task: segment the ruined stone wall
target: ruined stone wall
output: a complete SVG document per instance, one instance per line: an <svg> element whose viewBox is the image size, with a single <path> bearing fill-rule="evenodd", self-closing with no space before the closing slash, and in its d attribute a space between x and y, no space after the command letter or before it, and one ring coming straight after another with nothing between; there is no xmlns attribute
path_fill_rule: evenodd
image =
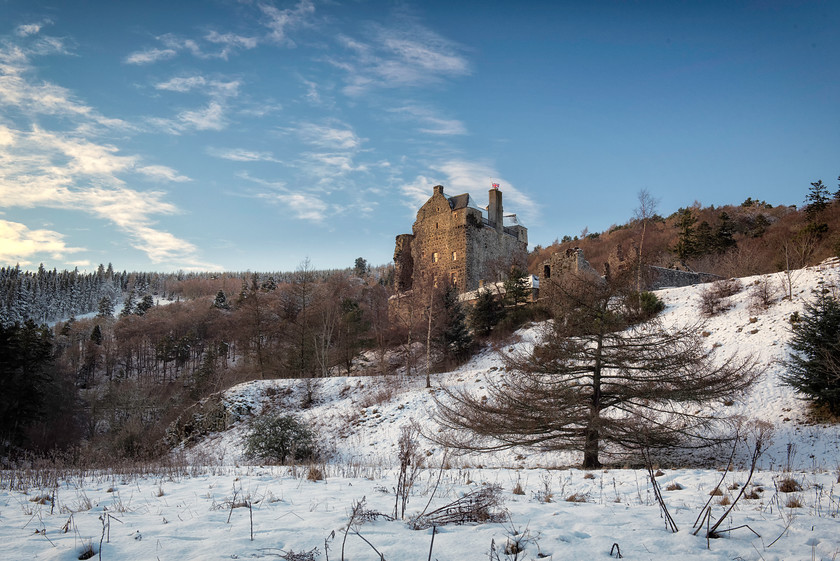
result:
<svg viewBox="0 0 840 561"><path fill-rule="evenodd" d="M670 287L678 287L689 286L719 280L723 278L717 275L706 273L679 270L660 267L648 266L649 274L647 289L654 290Z"/></svg>
<svg viewBox="0 0 840 561"><path fill-rule="evenodd" d="M395 278L397 290L401 292L411 290L413 282L414 268L414 261L412 253L412 243L414 236L411 234L401 234L396 237L396 241L394 257L395 269Z"/></svg>
<svg viewBox="0 0 840 561"><path fill-rule="evenodd" d="M478 289L479 281L494 282L505 278L511 266L515 264L524 267L524 262L527 250L527 241L523 241L517 236L502 232L485 224L480 223L470 227L467 232L468 255L466 291Z"/></svg>

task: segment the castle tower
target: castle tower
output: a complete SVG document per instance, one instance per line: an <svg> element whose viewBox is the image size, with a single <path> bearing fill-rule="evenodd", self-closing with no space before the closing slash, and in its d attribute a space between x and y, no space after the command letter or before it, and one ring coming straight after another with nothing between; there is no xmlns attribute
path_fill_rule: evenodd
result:
<svg viewBox="0 0 840 561"><path fill-rule="evenodd" d="M489 220L491 227L495 228L498 232L504 232L503 217L502 192L498 188L494 187L489 192L488 220Z"/></svg>

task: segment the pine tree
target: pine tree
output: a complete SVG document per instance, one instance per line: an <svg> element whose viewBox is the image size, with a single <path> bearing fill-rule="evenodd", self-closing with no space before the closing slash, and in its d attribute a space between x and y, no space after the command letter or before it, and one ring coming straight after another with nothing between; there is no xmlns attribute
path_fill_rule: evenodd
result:
<svg viewBox="0 0 840 561"><path fill-rule="evenodd" d="M458 299L458 293L456 287L451 287L443 293L443 306L445 325L440 338L445 354L459 360L466 356L472 344L472 338L466 323L466 316Z"/></svg>
<svg viewBox="0 0 840 561"><path fill-rule="evenodd" d="M140 316L145 315L146 312L154 306L154 301L152 295L147 294L143 296L140 302L137 303L135 310L135 314Z"/></svg>
<svg viewBox="0 0 840 561"><path fill-rule="evenodd" d="M829 200L828 193L828 187L819 180L816 182L812 182L806 200L806 205L804 211L809 222L815 222L818 215L828 207Z"/></svg>
<svg viewBox="0 0 840 561"><path fill-rule="evenodd" d="M813 303L807 303L800 320L793 327L793 336L789 344L793 352L786 364L788 371L782 379L816 406L825 406L833 415L840 415L840 301L829 293L821 293Z"/></svg>
<svg viewBox="0 0 840 561"><path fill-rule="evenodd" d="M221 288L217 293L213 305L214 308L227 310L230 309L230 305L228 304L226 295Z"/></svg>
<svg viewBox="0 0 840 561"><path fill-rule="evenodd" d="M133 313L134 305L134 291L129 291L124 300L124 304L122 309L120 313L120 317L127 317Z"/></svg>
<svg viewBox="0 0 840 561"><path fill-rule="evenodd" d="M469 316L471 326L474 332L482 336L488 336L495 325L500 321L504 314L504 310L500 302L490 290L480 290L477 300Z"/></svg>
<svg viewBox="0 0 840 561"><path fill-rule="evenodd" d="M724 253L737 245L737 243L734 238L731 220L729 216L726 212L721 212L718 218L718 224L715 231L714 238L714 248L717 253Z"/></svg>
<svg viewBox="0 0 840 561"><path fill-rule="evenodd" d="M101 318L112 318L115 310L113 300L108 296L104 296L99 300L98 307L98 312L97 316Z"/></svg>
<svg viewBox="0 0 840 561"><path fill-rule="evenodd" d="M96 324L93 329L90 336L90 341L97 345L101 345L103 341L103 337L100 326L99 324Z"/></svg>
<svg viewBox="0 0 840 561"><path fill-rule="evenodd" d="M690 208L682 208L678 210L677 223L677 227L679 231L679 235L677 243L672 249L677 255L679 259L684 260L695 256L697 249L697 239L694 225L697 221Z"/></svg>
<svg viewBox="0 0 840 561"><path fill-rule="evenodd" d="M505 299L514 305L518 305L520 302L524 302L527 298L528 294L528 282L526 273L515 264L510 270L507 277L504 282L505 294Z"/></svg>

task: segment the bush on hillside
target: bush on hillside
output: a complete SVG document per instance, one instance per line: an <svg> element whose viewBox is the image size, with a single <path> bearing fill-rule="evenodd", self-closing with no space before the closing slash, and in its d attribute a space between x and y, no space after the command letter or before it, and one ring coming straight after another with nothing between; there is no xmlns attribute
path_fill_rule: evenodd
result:
<svg viewBox="0 0 840 561"><path fill-rule="evenodd" d="M246 438L246 455L251 458L282 463L293 460L300 460L311 459L315 454L315 437L313 431L304 423L289 415L270 415L256 418L250 423L250 430Z"/></svg>

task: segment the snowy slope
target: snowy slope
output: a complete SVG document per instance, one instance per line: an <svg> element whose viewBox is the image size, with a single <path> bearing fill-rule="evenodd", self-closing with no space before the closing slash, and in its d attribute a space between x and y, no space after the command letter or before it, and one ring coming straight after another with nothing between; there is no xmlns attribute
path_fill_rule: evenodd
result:
<svg viewBox="0 0 840 561"><path fill-rule="evenodd" d="M750 311L748 289L732 298L732 309L704 324L709 346L720 343L719 352L756 352L767 367L767 374L744 400L724 411L771 422L776 428L774 441L749 485L746 471L722 472L724 461L714 460L700 467L662 470L656 481L679 532L667 530L646 470L612 468L587 472L570 467L581 460L577 454L538 454L527 450L451 459L448 469L438 469L441 451L425 442L429 465L412 489L407 516L440 508L470 493L498 484L501 503L496 511L504 521L441 526L438 530L413 530L406 521L381 517L347 527L352 504L363 499L368 510L393 515L396 444L400 426L413 419L434 432L433 402L422 378L333 377L319 382L314 407L299 411L305 392L301 381L275 380L246 383L225 392L227 408L240 419L229 430L214 434L186 452L194 458L191 467L142 477L104 472L63 477L56 487L24 472L0 472L0 536L3 559L73 560L90 545L97 559L205 560L212 559L362 560L366 559L455 561L497 559L592 560L622 558L653 560L742 560L840 559L840 435L837 427L807 423L804 404L778 382L789 336L788 319L817 289L840 284L840 272L834 262L797 273L793 301L778 300L765 312ZM323 467L327 480L307 480L308 467L252 466L242 456L242 437L251 415L282 410L301 414L314 424L335 459ZM465 384L477 390L503 366L497 352L488 348L458 370L433 377L433 385ZM659 291L667 306L662 320L669 325L692 323L698 318L699 286ZM692 526L709 503L712 525L722 517L743 488L749 492L721 524L721 538L709 540ZM531 326L506 348L527 349L539 330ZM524 551L516 555L505 545L519 538ZM793 479L799 488L784 493L786 479ZM759 279L742 279L745 286Z"/></svg>
<svg viewBox="0 0 840 561"><path fill-rule="evenodd" d="M465 385L480 392L487 379L504 367L498 351L488 348L455 371L432 376L433 390L425 389L425 377L337 377L318 381L315 406L299 412L298 406L303 400L303 382L296 380L267 380L250 382L230 389L225 396L229 409L243 412L242 421L225 433L213 435L196 449L197 453L218 458L226 464L243 462L242 439L249 415L272 411L298 412L318 429L321 438L337 460L372 465L391 465L400 427L411 420L418 421L427 433L435 431L433 392L442 385ZM823 287L840 286L840 264L836 260L793 273L793 300L783 299L782 274L766 276L776 293L774 302L768 309L758 311L751 307L751 287L766 277L760 276L741 279L744 289L730 298L731 308L717 316L706 319L700 330L708 334L707 343L723 356L733 353L756 355L767 372L745 399L725 408L721 413L770 422L776 427L774 444L762 458L762 466L770 469L792 460L797 467L831 469L840 464L840 427L832 425L814 425L807 422L805 404L779 378L789 351L786 344L790 336L790 316ZM577 453L537 453L531 450L513 450L509 452L452 458L453 465L507 467L551 467L575 465L581 460ZM688 325L702 319L699 311L700 295L704 285L660 290L656 293L667 305L661 319L665 326ZM502 352L527 350L538 335L539 325L517 332L516 341L505 347ZM441 451L429 442L426 447L433 461L439 460ZM788 446L793 445L793 457L789 457Z"/></svg>

